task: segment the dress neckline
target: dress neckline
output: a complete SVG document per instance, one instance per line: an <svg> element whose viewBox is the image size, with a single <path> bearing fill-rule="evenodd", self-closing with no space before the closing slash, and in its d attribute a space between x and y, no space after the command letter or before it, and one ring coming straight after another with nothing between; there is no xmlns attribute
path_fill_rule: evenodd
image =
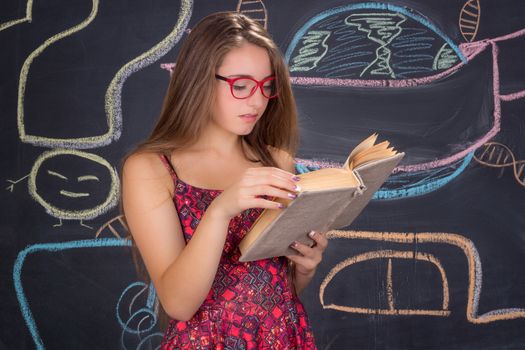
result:
<svg viewBox="0 0 525 350"><path fill-rule="evenodd" d="M175 179L177 181L181 183L187 187L198 190L203 191L220 193L224 191L225 190L216 189L212 189L195 186L188 183L184 181L177 176Z"/></svg>

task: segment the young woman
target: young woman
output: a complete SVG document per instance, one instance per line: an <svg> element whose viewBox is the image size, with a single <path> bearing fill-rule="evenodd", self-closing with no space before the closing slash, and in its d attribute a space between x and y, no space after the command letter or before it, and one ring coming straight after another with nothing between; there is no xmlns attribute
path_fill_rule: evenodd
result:
<svg viewBox="0 0 525 350"><path fill-rule="evenodd" d="M163 308L171 319L162 343L164 349L315 349L314 338L305 309L297 296L311 280L328 243L324 233L314 232L310 235L315 243L311 247L299 243L294 245L298 255L240 263L238 244L264 208L279 208L273 197L293 198L299 189L293 161L298 140L297 114L286 65L278 48L267 33L256 21L238 13L221 12L207 16L194 27L180 50L160 117L149 138L124 159L122 171L122 205L129 228Z"/></svg>

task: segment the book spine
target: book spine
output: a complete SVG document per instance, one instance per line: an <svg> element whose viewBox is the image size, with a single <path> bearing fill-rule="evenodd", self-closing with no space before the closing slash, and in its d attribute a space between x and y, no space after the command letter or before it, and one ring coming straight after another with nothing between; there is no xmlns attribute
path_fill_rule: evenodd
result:
<svg viewBox="0 0 525 350"><path fill-rule="evenodd" d="M367 190L367 186L365 184L358 171L352 170L352 171L358 180L359 181L359 185L358 185L356 190L353 195L354 197L359 196L363 194L363 192Z"/></svg>

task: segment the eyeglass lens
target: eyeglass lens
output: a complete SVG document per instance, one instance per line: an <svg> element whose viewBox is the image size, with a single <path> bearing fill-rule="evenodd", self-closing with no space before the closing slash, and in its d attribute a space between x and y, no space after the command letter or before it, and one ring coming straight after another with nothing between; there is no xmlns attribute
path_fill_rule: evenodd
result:
<svg viewBox="0 0 525 350"><path fill-rule="evenodd" d="M236 80L232 85L232 93L234 97L239 98L246 98L252 95L256 91L253 91L257 88L257 84L254 80L241 78ZM276 92L276 88L275 79L267 81L263 84L262 92L265 97L270 98L275 97L277 93Z"/></svg>

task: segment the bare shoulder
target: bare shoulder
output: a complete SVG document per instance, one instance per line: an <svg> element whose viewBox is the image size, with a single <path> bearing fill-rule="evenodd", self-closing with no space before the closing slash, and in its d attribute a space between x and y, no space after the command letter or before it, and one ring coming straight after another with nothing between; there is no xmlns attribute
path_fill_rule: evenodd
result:
<svg viewBox="0 0 525 350"><path fill-rule="evenodd" d="M295 161L291 154L286 151L287 150L277 148L270 146L268 146L268 148L273 157L281 169L285 170L292 173L295 173Z"/></svg>
<svg viewBox="0 0 525 350"><path fill-rule="evenodd" d="M142 152L133 154L128 157L123 165L122 172L122 177L124 182L132 183L136 184L140 183L157 190L172 193L174 187L173 182L166 167L162 162L158 154L150 152Z"/></svg>
<svg viewBox="0 0 525 350"><path fill-rule="evenodd" d="M124 172L131 175L144 175L149 173L149 175L154 175L151 173L156 173L156 171L160 169L159 165L162 165L159 155L151 152L141 152L139 153L135 153L129 156L126 160L123 167Z"/></svg>

